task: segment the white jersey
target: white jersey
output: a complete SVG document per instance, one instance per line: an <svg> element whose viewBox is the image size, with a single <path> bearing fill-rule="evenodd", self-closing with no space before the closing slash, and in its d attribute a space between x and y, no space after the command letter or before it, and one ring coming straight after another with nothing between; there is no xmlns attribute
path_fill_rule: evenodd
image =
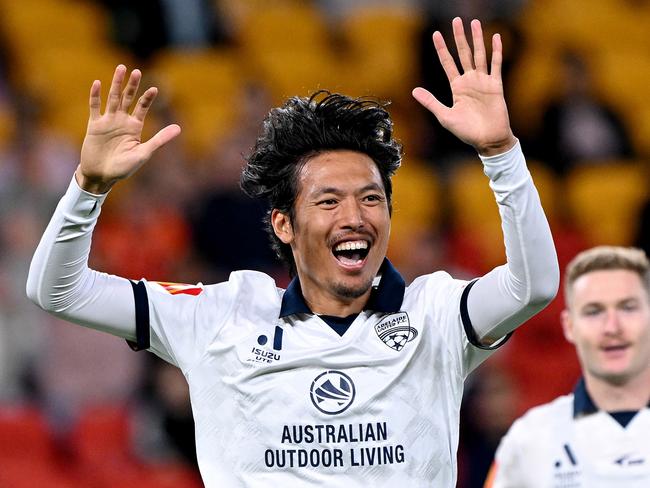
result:
<svg viewBox="0 0 650 488"><path fill-rule="evenodd" d="M468 343L461 317L461 298L467 283L440 272L420 278L405 290L403 279L386 260L381 278L366 310L360 313L342 337L306 307L296 280L285 293L265 274L247 271L233 273L229 281L222 284L169 292L169 286L148 282L146 292L149 310L152 351L181 368L189 384L196 426L198 459L206 486L297 486L328 486L334 478L338 486L354 487L371 486L454 486L460 404L465 376L490 353Z"/></svg>
<svg viewBox="0 0 650 488"><path fill-rule="evenodd" d="M488 354L478 340L502 338L546 305L557 292L559 274L550 231L518 143L504 154L482 159L502 217L508 263L471 282L458 281L442 271L421 277L408 287L388 261L384 262L369 301L342 337L307 309L297 280L285 290L279 289L268 275L249 271L234 272L228 282L206 286L188 286L141 281L137 283L87 268L92 233L105 197L83 192L73 181L56 210L33 257L26 290L33 302L57 316L135 341L140 349L148 349L181 368L189 384L195 423L199 465L206 487L317 486L366 486L451 487L455 485L459 419L463 380Z"/></svg>
<svg viewBox="0 0 650 488"><path fill-rule="evenodd" d="M581 381L573 394L560 397L550 403L533 408L514 423L502 441L496 453L492 484L486 485L495 488L650 488L650 406L639 411L625 426L617 421L612 415L595 407Z"/></svg>

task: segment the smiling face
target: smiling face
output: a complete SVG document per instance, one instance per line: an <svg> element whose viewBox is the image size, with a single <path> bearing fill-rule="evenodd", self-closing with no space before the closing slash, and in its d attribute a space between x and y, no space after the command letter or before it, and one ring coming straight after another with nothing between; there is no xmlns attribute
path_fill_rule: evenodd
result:
<svg viewBox="0 0 650 488"><path fill-rule="evenodd" d="M577 278L569 291L569 309L563 312L563 325L566 338L575 345L585 376L614 385L623 385L643 376L647 377L650 373L650 304L647 290L636 272L623 269L612 269L589 272Z"/></svg>
<svg viewBox="0 0 650 488"><path fill-rule="evenodd" d="M276 235L286 244L291 246L304 297L313 312L343 316L360 311L368 298L372 283L386 254L390 229L390 217L387 197L379 170L373 160L363 153L345 150L321 152L305 162L298 174L297 195L294 206L294 220L275 209L272 214L272 222Z"/></svg>

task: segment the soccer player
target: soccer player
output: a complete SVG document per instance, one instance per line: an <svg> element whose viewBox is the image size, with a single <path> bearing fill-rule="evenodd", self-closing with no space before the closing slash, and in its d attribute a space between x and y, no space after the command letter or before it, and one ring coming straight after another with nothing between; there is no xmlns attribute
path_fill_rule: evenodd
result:
<svg viewBox="0 0 650 488"><path fill-rule="evenodd" d="M179 126L168 125L147 142L139 142L145 116L157 92L148 88L129 113L142 74L134 69L125 84L126 67L117 66L103 114L100 108L100 83L95 81L90 90L90 118L78 168L35 253L27 283L28 296L45 310L71 321L124 337L179 367L189 383L195 426L199 467L206 487L317 486L447 486L455 486L460 404L464 378L522 323L545 306L557 293L559 273L551 234L518 142L510 129L500 74L502 51L499 35L493 36L490 68L479 21L471 21L472 50L459 17L452 26L461 64L460 71L438 31L432 37L453 92L454 105L448 108L422 87L412 91L415 98L438 117L443 125L478 151L502 216L507 263L472 282L457 280L442 271L421 277L408 287L386 257L391 211L391 177L401 162L401 148L393 138L391 118L380 103L321 93L308 98L293 98L268 114L242 174L242 186L248 194L268 199L270 210L268 223L274 247L296 276L285 291L278 288L271 277L254 271L235 271L226 282L206 286L134 281L90 270L87 265L92 231L111 185L135 172L157 149L179 134Z"/></svg>
<svg viewBox="0 0 650 488"><path fill-rule="evenodd" d="M650 486L650 327L650 264L644 252L639 249L602 246L579 253L567 267L565 285L566 310L562 312L562 325L566 339L575 346L583 374L573 393L532 409L514 423L500 443L486 487L497 488L569 487L584 488L613 487L638 488Z"/></svg>

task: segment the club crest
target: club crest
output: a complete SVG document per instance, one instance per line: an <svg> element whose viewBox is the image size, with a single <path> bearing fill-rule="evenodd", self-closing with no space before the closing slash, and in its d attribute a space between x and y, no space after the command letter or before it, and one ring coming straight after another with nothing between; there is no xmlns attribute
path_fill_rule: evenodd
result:
<svg viewBox="0 0 650 488"><path fill-rule="evenodd" d="M414 328L410 326L410 322L406 312L400 312L385 316L379 323L374 326L375 330L380 339L389 347L397 351L401 351L407 343L415 339L419 332Z"/></svg>

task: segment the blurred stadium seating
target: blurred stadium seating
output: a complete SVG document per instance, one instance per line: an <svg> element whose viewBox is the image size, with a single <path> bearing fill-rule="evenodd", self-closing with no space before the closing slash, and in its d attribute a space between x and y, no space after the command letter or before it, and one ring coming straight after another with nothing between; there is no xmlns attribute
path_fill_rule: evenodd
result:
<svg viewBox="0 0 650 488"><path fill-rule="evenodd" d="M637 230L637 224L642 207L649 195L647 169L640 162L626 161L609 161L577 168L568 175L566 183L567 201L573 222L587 238L591 245L603 244L628 246L633 245Z"/></svg>

